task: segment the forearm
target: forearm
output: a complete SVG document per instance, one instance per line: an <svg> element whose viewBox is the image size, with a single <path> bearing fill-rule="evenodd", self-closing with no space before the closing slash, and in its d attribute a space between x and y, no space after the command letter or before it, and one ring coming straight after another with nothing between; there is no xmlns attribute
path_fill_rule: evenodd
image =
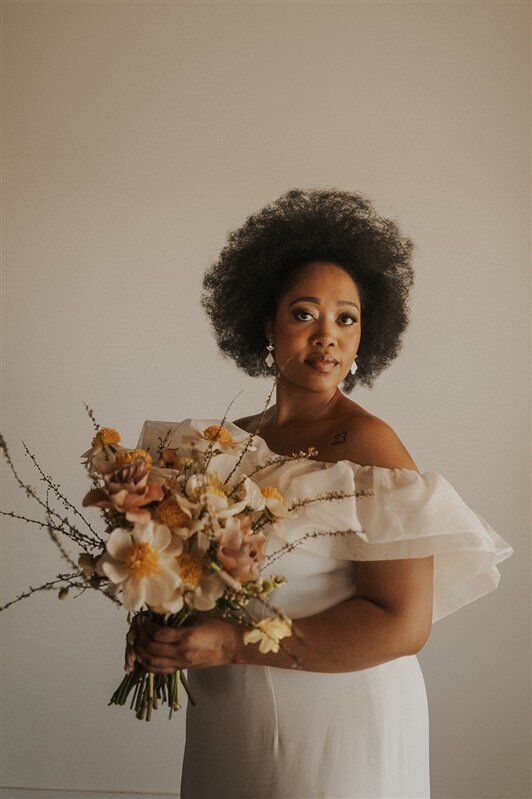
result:
<svg viewBox="0 0 532 799"><path fill-rule="evenodd" d="M244 644L244 633L252 628L200 613L185 625L179 628L158 625L146 616L136 617L128 634L127 668L131 670L136 659L149 672L170 674L179 669L200 668L233 664L261 665L288 668L298 667L306 671L330 673L363 670L400 657L417 653L428 638L427 625L419 623L418 616L426 617L425 608L420 615L419 605L402 612L389 610L363 596L357 596L318 614L293 621L292 636L282 638L279 652L263 654L256 643Z"/></svg>
<svg viewBox="0 0 532 799"><path fill-rule="evenodd" d="M404 618L362 597L357 597L313 616L294 620L292 636L282 639L279 652L262 654L256 644L244 644L242 627L237 627L235 631L235 643L232 661L237 664L265 665L292 669L297 661L303 670L318 672L346 672L366 669L402 656L416 653L421 647L410 632L409 626Z"/></svg>

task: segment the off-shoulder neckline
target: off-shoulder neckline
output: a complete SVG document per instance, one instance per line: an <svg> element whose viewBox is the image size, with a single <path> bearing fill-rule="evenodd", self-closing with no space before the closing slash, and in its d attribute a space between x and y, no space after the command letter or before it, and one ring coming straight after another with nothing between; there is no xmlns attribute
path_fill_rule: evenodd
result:
<svg viewBox="0 0 532 799"><path fill-rule="evenodd" d="M333 467L339 464L343 464L365 470L378 470L385 472L412 474L419 478L425 474L414 469L398 467L388 467L356 463L347 459L341 459L337 461L325 461L303 456L301 460L327 467ZM290 457L273 451L264 438L257 433L251 433L230 420L225 420L224 425L229 424L235 429L248 436L252 435L261 442L263 446L271 456L279 458ZM148 420L148 423L160 424L177 429L181 424L193 422L201 423L206 422L219 424L220 420L215 418L201 419L194 417L188 417L180 422L172 423L152 420Z"/></svg>
<svg viewBox="0 0 532 799"><path fill-rule="evenodd" d="M337 461L325 461L309 457L302 457L303 460L320 465L330 467L344 463L355 467L358 469L367 469L380 470L394 472L403 472L415 474L416 476L421 477L421 473L414 469L399 467L388 467L372 465L368 464L366 465L345 459L341 459ZM233 427L249 436L252 435L263 443L264 446L272 456L281 458L288 457L272 450L264 438L257 433L251 433L233 422L229 422Z"/></svg>

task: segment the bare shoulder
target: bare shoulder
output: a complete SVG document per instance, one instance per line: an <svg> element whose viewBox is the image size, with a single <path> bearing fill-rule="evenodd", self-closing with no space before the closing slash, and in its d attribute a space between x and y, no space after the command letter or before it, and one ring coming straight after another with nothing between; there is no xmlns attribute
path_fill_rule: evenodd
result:
<svg viewBox="0 0 532 799"><path fill-rule="evenodd" d="M376 416L367 413L350 416L343 420L342 424L345 431L344 442L342 449L342 457L362 465L401 469L410 469L419 471L412 457L398 435L388 423Z"/></svg>

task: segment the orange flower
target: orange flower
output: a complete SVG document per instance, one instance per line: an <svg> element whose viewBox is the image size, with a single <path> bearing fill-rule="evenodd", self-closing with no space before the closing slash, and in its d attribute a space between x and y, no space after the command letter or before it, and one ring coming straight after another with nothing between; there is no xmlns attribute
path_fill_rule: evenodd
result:
<svg viewBox="0 0 532 799"><path fill-rule="evenodd" d="M94 447L108 445L114 445L119 443L121 439L120 433L113 428L109 428L105 427L100 429L95 435L92 440L92 446Z"/></svg>
<svg viewBox="0 0 532 799"><path fill-rule="evenodd" d="M190 516L183 510L175 499L170 498L162 501L157 507L154 515L157 520L168 527L172 530L186 526L187 522L190 522Z"/></svg>
<svg viewBox="0 0 532 799"><path fill-rule="evenodd" d="M117 454L115 461L117 466L121 467L141 457L145 462L148 469L150 469L153 463L151 455L143 449L136 449L129 451L124 451Z"/></svg>

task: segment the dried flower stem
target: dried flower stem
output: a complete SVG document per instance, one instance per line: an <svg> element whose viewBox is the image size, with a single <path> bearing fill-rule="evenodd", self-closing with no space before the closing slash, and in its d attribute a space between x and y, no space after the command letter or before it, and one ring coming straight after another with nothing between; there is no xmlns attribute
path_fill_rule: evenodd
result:
<svg viewBox="0 0 532 799"><path fill-rule="evenodd" d="M2 611L14 604L40 591L51 590L58 590L66 584L70 587L77 588L82 587L81 583L75 582L81 575L81 573L76 573L72 574L59 574L56 579L45 583L37 587L30 586L28 590L22 593L12 600L0 607L0 611Z"/></svg>
<svg viewBox="0 0 532 799"><path fill-rule="evenodd" d="M26 453L30 458L40 474L42 481L46 483L67 510L71 510L74 514L80 518L94 536L100 540L103 546L104 542L98 535L92 526L83 515L64 495L61 491L61 487L59 483L54 483L49 475L45 474L34 456L23 441L22 443ZM67 519L65 522L72 530L76 530ZM46 507L48 510L49 506L47 501Z"/></svg>
<svg viewBox="0 0 532 799"><path fill-rule="evenodd" d="M288 510L291 511L305 507L313 503L326 500L328 501L333 500L337 500L356 497L356 498L372 496L373 492L365 490L356 491L356 490L353 492L347 493L340 491L332 491L322 495L318 495L308 498L302 500L298 500L289 506Z"/></svg>
<svg viewBox="0 0 532 799"><path fill-rule="evenodd" d="M251 478L259 472L276 465L281 465L286 462L303 459L308 459L311 454L316 454L317 451L312 447L309 447L307 451L301 451L287 455L274 455L262 464L256 467L247 475L243 477L236 483L229 496L234 496L244 483L246 477Z"/></svg>
<svg viewBox="0 0 532 799"><path fill-rule="evenodd" d="M48 502L44 502L38 495L35 489L28 484L24 483L18 474L13 463L4 437L0 433L0 448L2 449L4 457L17 483L25 492L28 497L36 501L45 511L47 515L50 514L55 518L56 522L54 529L78 543L86 550L86 545L94 547L94 540L88 535L83 533L73 526L67 518L62 518L56 510L50 507ZM98 540L104 546L104 541L96 533L80 513L77 512L80 517ZM50 479L43 476L44 481L55 491L57 490ZM28 453L41 474L43 473L36 461L27 448L25 448ZM6 514L4 511L0 511L4 515L16 515L11 513ZM27 521L34 522L24 517L18 517Z"/></svg>
<svg viewBox="0 0 532 799"><path fill-rule="evenodd" d="M327 536L335 536L358 535L365 532L362 530L351 530L329 531L310 531L297 539L284 545L267 557L265 562L261 570L265 568L269 568L273 562L274 562L284 555L292 551L298 546L306 540Z"/></svg>
<svg viewBox="0 0 532 799"><path fill-rule="evenodd" d="M50 537L54 544L55 544L64 560L68 563L69 566L75 570L79 567L72 559L60 541L58 537L56 532L51 524L50 516L48 516L49 523L47 525L47 529Z"/></svg>
<svg viewBox="0 0 532 799"><path fill-rule="evenodd" d="M97 423L93 410L84 402L83 404L88 415L95 429L95 432L98 433L100 429L100 425Z"/></svg>
<svg viewBox="0 0 532 799"><path fill-rule="evenodd" d="M162 452L166 447L171 438L173 431L176 427L169 427L164 437L158 437L158 445L156 451L158 460L159 458L160 460Z"/></svg>
<svg viewBox="0 0 532 799"><path fill-rule="evenodd" d="M33 519L17 514L12 511L7 512L7 511L0 510L0 514L6 516L17 519L43 527L56 531L70 538L82 548L85 552L94 551L94 542L88 537L78 531L79 537L74 537L69 530L64 528L50 523Z"/></svg>
<svg viewBox="0 0 532 799"><path fill-rule="evenodd" d="M249 434L244 448L231 471L223 483L227 484L232 476L238 468L245 455L252 443L254 435L258 435L259 431L262 427L267 409L277 385L278 380L278 376L276 376L271 390L267 397L266 402L255 431Z"/></svg>
<svg viewBox="0 0 532 799"><path fill-rule="evenodd" d="M203 465L202 472L205 473L212 457L217 442L215 436L210 442L207 448L205 455L205 459ZM228 414L230 409L238 397L242 392L241 390L230 402L225 411L221 421L219 427L223 427L227 419Z"/></svg>

